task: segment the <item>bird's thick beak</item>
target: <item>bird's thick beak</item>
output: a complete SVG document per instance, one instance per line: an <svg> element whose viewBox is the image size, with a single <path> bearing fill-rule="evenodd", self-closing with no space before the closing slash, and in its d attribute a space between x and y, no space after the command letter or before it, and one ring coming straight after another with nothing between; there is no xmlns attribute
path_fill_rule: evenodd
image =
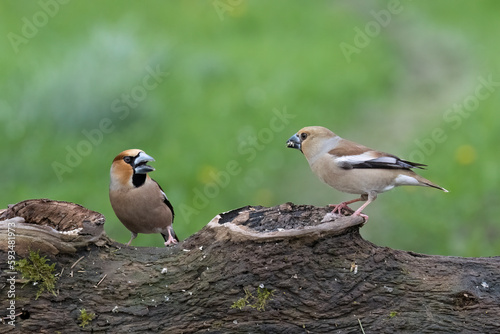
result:
<svg viewBox="0 0 500 334"><path fill-rule="evenodd" d="M295 134L291 137L290 137L286 143L287 147L296 149L301 150L301 142L299 136L296 134Z"/></svg>
<svg viewBox="0 0 500 334"><path fill-rule="evenodd" d="M140 152L138 156L135 158L134 165L134 170L136 174L145 174L147 173L156 170L151 166L147 165L147 162L151 161L155 161L155 159L144 152Z"/></svg>

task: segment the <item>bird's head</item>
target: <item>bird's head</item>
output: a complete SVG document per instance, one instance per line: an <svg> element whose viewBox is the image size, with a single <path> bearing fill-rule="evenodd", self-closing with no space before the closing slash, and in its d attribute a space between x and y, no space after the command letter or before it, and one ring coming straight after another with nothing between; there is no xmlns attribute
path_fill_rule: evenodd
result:
<svg viewBox="0 0 500 334"><path fill-rule="evenodd" d="M286 143L288 148L294 148L299 150L303 153L308 157L317 153L322 150L324 144L335 138L339 138L333 132L326 128L319 126L312 126L308 127L304 127L291 137L290 137Z"/></svg>
<svg viewBox="0 0 500 334"><path fill-rule="evenodd" d="M150 161L155 161L153 157L150 156L143 151L138 149L130 149L122 152L114 158L111 168L111 177L112 181L118 182L123 185L129 184L134 181L134 177L137 176L143 175L142 179L145 179L147 173L155 170L152 166L146 165Z"/></svg>

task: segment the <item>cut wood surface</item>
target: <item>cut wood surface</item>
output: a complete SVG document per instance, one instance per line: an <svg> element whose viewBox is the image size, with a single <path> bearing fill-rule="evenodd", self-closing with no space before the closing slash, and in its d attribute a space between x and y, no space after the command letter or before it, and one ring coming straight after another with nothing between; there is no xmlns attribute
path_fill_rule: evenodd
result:
<svg viewBox="0 0 500 334"><path fill-rule="evenodd" d="M8 226L16 226L20 234L16 238L17 261L27 256L26 250L36 250L38 245L42 245L40 253L54 263L57 276L56 295L46 292L35 300L37 286L30 283L24 286L20 273L12 273L8 266L8 248L2 247L0 251L1 281L0 315L5 316L5 324L0 324L0 333L74 333L78 332L109 333L364 333L500 333L500 258L467 258L424 255L377 246L362 238L358 232L364 221L358 217L338 217L327 214L332 208L285 204L271 208L259 207L246 207L219 214L200 231L174 247L164 248L128 247L110 240L102 231L103 216L75 204L43 200L19 204L1 213L0 229L2 243L7 240ZM17 315L13 326L9 325L9 279L15 275L15 307ZM96 317L82 328L79 318L82 308ZM49 217L71 217L70 223L51 225L59 220ZM71 231L74 245L59 228ZM66 246L49 248L43 240ZM26 204L35 206L27 211Z"/></svg>

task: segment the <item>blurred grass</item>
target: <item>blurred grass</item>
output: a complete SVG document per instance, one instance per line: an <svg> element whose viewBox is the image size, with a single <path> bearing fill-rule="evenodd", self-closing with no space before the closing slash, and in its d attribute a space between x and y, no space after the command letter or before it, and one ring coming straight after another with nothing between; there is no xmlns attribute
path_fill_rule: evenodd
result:
<svg viewBox="0 0 500 334"><path fill-rule="evenodd" d="M276 205L288 201L318 205L338 202L352 198L323 185L312 173L300 152L285 149L284 141L304 125L324 125L346 138L407 158L423 150L416 143L431 138L433 130L441 127L447 139L422 156L430 168L421 174L451 191L448 195L424 188L401 188L382 195L365 211L372 219L362 230L363 237L379 245L425 253L464 256L491 256L500 254L498 215L498 144L500 137L499 95L496 89L455 128L444 117L447 110L473 96L480 77L499 82L498 1L455 1L453 8L446 2L401 2L401 12L390 17L389 23L348 61L338 46L342 43L355 44L355 26L363 30L377 12L388 9L386 1L321 1L311 2L267 1L211 2L102 1L98 3L74 2L57 5L57 10L16 53L8 37L12 33L22 36L23 18L32 21L44 8L41 3L54 5L55 1L29 2L1 1L0 16L2 91L0 98L0 147L4 161L0 181L0 207L29 198L48 198L76 202L106 215L105 229L112 238L126 243L130 233L119 223L108 202L109 165L116 154L127 148L140 148L155 157L153 178L160 183L176 208L175 230L182 239L198 231L218 213L246 205ZM59 181L52 163L66 164L67 148L77 150L87 139L82 132L98 129L103 119L109 119L113 128ZM135 92L148 74L147 68L158 68L169 74L126 114L117 111L113 102ZM215 174L227 172L229 162L235 162L239 168L226 185L213 188ZM162 246L160 235L140 235L133 244ZM208 189L215 194L201 204L195 195ZM232 9L220 14L214 4L226 3ZM276 110L292 115L284 121L276 121Z"/></svg>

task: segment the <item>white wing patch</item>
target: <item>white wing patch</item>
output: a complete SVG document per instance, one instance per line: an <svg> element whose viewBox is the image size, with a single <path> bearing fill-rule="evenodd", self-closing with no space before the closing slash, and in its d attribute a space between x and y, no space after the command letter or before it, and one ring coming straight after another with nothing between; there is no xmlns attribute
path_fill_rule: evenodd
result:
<svg viewBox="0 0 500 334"><path fill-rule="evenodd" d="M397 164L398 161L399 160L393 157L387 156L383 156L385 157L381 157L374 159L373 159L370 161L377 162L378 162L390 164Z"/></svg>
<svg viewBox="0 0 500 334"><path fill-rule="evenodd" d="M336 163L341 165L346 163L351 164L356 164L365 162L370 160L374 160L375 157L372 152L373 151L369 151L358 155L340 156L342 157L335 158ZM390 159L390 157L381 157L383 158L379 158L375 159L375 160L379 161L379 159ZM396 161L393 157L391 163L393 163ZM380 162L384 162L386 161L382 161Z"/></svg>

